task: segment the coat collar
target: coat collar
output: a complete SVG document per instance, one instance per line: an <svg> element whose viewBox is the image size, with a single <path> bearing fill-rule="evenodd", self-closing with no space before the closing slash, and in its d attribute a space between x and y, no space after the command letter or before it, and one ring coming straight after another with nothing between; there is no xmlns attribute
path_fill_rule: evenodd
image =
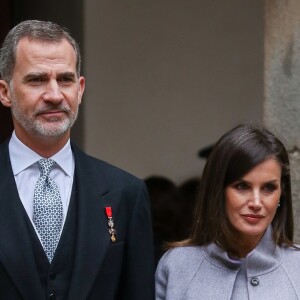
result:
<svg viewBox="0 0 300 300"><path fill-rule="evenodd" d="M248 257L241 259L234 259L230 258L226 252L215 244L214 243L210 244L204 248L207 258L215 265L233 270L238 270L241 268L241 264L245 264L247 271L249 277L256 276L263 273L267 273L278 267L281 263L282 257L282 253L281 248L274 243L272 237L272 229L270 225L264 235L255 249L246 256Z"/></svg>

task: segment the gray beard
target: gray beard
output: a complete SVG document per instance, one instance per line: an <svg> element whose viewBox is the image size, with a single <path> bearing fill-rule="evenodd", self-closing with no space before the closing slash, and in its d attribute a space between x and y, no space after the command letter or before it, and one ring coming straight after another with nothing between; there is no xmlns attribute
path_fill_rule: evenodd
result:
<svg viewBox="0 0 300 300"><path fill-rule="evenodd" d="M18 102L13 97L12 102L13 106L11 108L12 114L16 121L28 132L30 132L36 135L54 137L59 136L63 134L72 127L76 120L78 115L78 108L76 112L71 112L68 107L54 106L57 108L66 112L66 117L62 120L54 117L47 122L41 121L36 118L37 113L36 111L34 115L30 116L26 116L18 104ZM45 111L51 107L47 106L42 108L39 112Z"/></svg>

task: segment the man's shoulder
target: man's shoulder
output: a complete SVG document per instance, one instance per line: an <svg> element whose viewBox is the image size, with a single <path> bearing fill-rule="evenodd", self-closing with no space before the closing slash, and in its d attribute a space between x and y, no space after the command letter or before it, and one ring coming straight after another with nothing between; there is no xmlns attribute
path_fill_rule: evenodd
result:
<svg viewBox="0 0 300 300"><path fill-rule="evenodd" d="M8 149L9 139L6 139L6 140L0 143L0 151L8 151Z"/></svg>
<svg viewBox="0 0 300 300"><path fill-rule="evenodd" d="M7 140L1 143L0 144L0 156L1 166L5 165L5 162L9 162L9 153L8 146L9 140Z"/></svg>

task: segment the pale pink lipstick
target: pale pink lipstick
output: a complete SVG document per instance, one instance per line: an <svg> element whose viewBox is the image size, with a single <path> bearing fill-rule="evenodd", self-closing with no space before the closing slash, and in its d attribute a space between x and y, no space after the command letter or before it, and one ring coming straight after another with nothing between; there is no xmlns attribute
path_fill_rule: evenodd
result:
<svg viewBox="0 0 300 300"><path fill-rule="evenodd" d="M252 224L256 224L263 218L265 217L263 215L251 214L243 214L242 216L247 222Z"/></svg>

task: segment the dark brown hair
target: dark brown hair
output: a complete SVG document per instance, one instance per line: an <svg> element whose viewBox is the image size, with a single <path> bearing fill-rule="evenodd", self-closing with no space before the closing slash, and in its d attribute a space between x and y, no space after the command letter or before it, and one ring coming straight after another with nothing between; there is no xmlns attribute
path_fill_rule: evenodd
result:
<svg viewBox="0 0 300 300"><path fill-rule="evenodd" d="M213 242L228 252L232 252L235 239L232 233L231 226L227 217L225 209L225 195L224 191L227 186L240 179L257 165L271 158L279 162L281 169L281 193L280 204L272 221L274 242L279 245L285 244L293 246L293 233L294 229L292 205L291 184L288 154L282 142L266 129L252 126L253 125L241 125L234 128L222 136L216 144L213 149L204 168L199 195L196 208L193 228L190 238L184 241L173 244L173 246L204 245Z"/></svg>

